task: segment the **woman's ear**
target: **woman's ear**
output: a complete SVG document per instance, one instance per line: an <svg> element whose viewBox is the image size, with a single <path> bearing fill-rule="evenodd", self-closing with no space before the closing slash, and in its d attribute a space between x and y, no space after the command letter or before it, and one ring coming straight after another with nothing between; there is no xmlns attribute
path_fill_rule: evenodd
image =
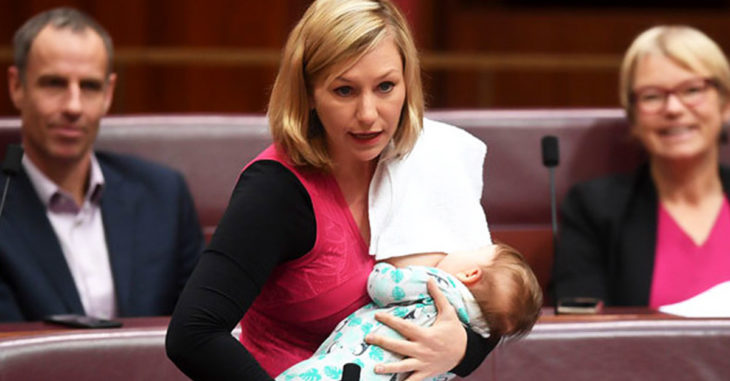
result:
<svg viewBox="0 0 730 381"><path fill-rule="evenodd" d="M471 286L480 280L483 274L482 268L478 267L474 267L467 270L458 273L456 276L461 282L467 286Z"/></svg>

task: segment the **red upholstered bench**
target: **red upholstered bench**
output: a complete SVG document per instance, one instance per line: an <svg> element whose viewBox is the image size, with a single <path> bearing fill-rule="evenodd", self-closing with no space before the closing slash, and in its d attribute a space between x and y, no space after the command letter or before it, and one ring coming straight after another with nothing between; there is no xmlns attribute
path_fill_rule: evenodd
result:
<svg viewBox="0 0 730 381"><path fill-rule="evenodd" d="M524 253L544 286L548 284L553 253L550 220L549 175L541 160L540 141L545 134L558 136L560 144L560 164L556 169L557 200L561 200L572 183L609 173L630 170L642 159L641 149L628 137L628 125L620 109L561 109L556 110L466 110L430 111L428 117L462 127L487 143L488 150L484 173L485 185L482 201L494 237L516 247ZM96 146L101 149L130 153L166 164L181 171L186 177L194 197L206 238L210 237L225 209L232 189L242 166L270 143L266 118L262 115L162 115L158 116L113 116L104 119ZM4 156L5 144L20 141L18 118L0 118L0 155ZM723 162L730 163L730 149L724 145L721 152Z"/></svg>

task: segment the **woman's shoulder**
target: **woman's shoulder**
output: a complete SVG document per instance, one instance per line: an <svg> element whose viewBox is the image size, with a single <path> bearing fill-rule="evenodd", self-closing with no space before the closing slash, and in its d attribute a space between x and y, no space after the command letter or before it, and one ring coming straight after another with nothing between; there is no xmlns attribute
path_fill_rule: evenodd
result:
<svg viewBox="0 0 730 381"><path fill-rule="evenodd" d="M441 150L455 149L459 152L464 149L471 149L482 155L486 154L486 144L462 128L438 121L426 118L423 119L423 130L416 145L431 147L437 147Z"/></svg>
<svg viewBox="0 0 730 381"><path fill-rule="evenodd" d="M644 200L646 195L651 194L653 187L647 165L643 164L633 171L606 175L575 184L569 190L563 202L565 208L578 208L586 210L593 210L592 214L607 214L611 215L621 212L632 200L638 198Z"/></svg>
<svg viewBox="0 0 730 381"><path fill-rule="evenodd" d="M643 164L633 170L628 172L623 172L604 175L597 177L576 184L570 189L583 193L596 194L613 193L620 191L628 191L634 188L638 185L650 179L647 165Z"/></svg>
<svg viewBox="0 0 730 381"><path fill-rule="evenodd" d="M258 194L267 199L275 200L280 199L294 199L309 200L309 195L299 178L289 168L279 161L268 159L261 159L250 163L243 171L240 176L236 185L235 192L244 192L247 194Z"/></svg>

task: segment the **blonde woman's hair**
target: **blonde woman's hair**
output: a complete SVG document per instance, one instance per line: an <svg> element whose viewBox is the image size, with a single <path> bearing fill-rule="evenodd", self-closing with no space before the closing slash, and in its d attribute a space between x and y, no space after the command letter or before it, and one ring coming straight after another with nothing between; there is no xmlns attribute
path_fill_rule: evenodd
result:
<svg viewBox="0 0 730 381"><path fill-rule="evenodd" d="M490 264L482 268L483 275L479 283L470 288L489 326L490 334L518 338L529 333L539 317L543 301L542 290L535 275L521 254L513 248L507 245L498 243L495 248L495 255Z"/></svg>
<svg viewBox="0 0 730 381"><path fill-rule="evenodd" d="M648 55L656 54L666 57L683 67L711 79L723 97L723 102L727 102L727 96L730 89L730 67L727 59L721 48L704 33L692 27L681 25L663 25L650 28L637 36L625 54L621 67L619 88L620 100L629 120L633 123L635 119L635 108L633 102L634 80L636 68L640 60Z"/></svg>
<svg viewBox="0 0 730 381"><path fill-rule="evenodd" d="M345 64L355 62L387 37L392 37L402 59L406 96L397 129L393 137L394 154L401 155L409 152L421 131L424 105L418 54L405 18L389 0L317 0L308 9L292 31L284 48L278 73L272 91L267 112L274 144L285 151L294 165L326 170L332 169L332 161L327 149L325 132L316 114L312 101L313 87L316 80L340 73L331 72Z"/></svg>

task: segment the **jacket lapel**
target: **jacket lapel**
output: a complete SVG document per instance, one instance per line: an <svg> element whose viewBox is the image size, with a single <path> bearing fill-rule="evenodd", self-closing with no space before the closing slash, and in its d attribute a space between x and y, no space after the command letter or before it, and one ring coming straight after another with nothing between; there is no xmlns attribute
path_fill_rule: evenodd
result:
<svg viewBox="0 0 730 381"><path fill-rule="evenodd" d="M619 251L621 263L619 267L622 273L617 276L624 279L617 281L626 288L618 290L623 303L631 305L648 305L649 301L655 260L658 206L658 197L649 172L648 165L643 165L635 174L633 181L631 194L634 196L627 203L625 211L626 215L622 220L625 224L619 229L624 234Z"/></svg>
<svg viewBox="0 0 730 381"><path fill-rule="evenodd" d="M730 197L730 168L724 166L720 166L719 170L720 172L720 176L723 188L723 190L727 197Z"/></svg>
<svg viewBox="0 0 730 381"><path fill-rule="evenodd" d="M101 202L102 213L111 269L114 279L117 300L118 314L122 317L129 309L132 293L133 266L136 248L136 201L139 193L136 187L125 181L122 176L104 163L100 156L99 161L105 180L105 187Z"/></svg>
<svg viewBox="0 0 730 381"><path fill-rule="evenodd" d="M83 314L84 310L72 276L56 235L47 217L45 209L24 170L14 180L16 186L11 186L6 203L7 220L17 225L19 237L28 247L28 252L21 254L34 256L38 266L56 291L59 297L70 313L78 313Z"/></svg>

